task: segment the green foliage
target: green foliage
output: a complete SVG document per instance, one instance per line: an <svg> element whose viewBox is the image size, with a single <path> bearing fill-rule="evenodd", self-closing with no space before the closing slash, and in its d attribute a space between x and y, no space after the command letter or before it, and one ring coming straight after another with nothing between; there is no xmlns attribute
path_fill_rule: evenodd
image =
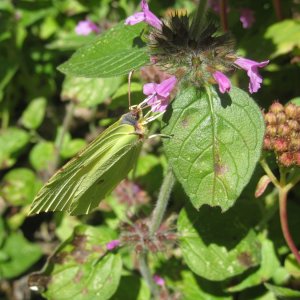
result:
<svg viewBox="0 0 300 300"><path fill-rule="evenodd" d="M251 98L245 92L233 87L231 92L223 96L213 91L208 96L204 91L193 88L181 89L181 93L172 104L170 118L166 117L163 133L173 137L164 141L164 149L177 178L179 180L194 206L198 208L204 204L212 206L220 206L224 212L234 204L237 198L249 180L260 156L264 131L264 125L260 110Z"/></svg>
<svg viewBox="0 0 300 300"><path fill-rule="evenodd" d="M64 242L53 255L44 269L42 273L32 275L30 282L31 288L36 287L41 290L45 290L44 295L50 299L97 299L110 299L111 295L116 291L121 276L122 262L119 254L106 253L105 244L116 236L115 232L105 227L78 226L75 230L73 236ZM42 286L38 284L40 278L44 278L45 285Z"/></svg>
<svg viewBox="0 0 300 300"><path fill-rule="evenodd" d="M249 201L242 200L226 213L221 213L218 209L205 206L198 212L191 207L184 210L180 213L178 221L178 229L180 233L180 244L185 262L196 274L210 280L219 281L232 277L245 271L259 264L261 259L260 254L260 244L254 231L252 228L259 217L259 212L258 207ZM252 217L256 214L256 218Z"/></svg>
<svg viewBox="0 0 300 300"><path fill-rule="evenodd" d="M123 24L119 24L87 45L77 51L66 63L62 64L59 68L60 71L68 75L79 77L95 78L100 77L110 77L122 75L129 73L132 70L136 69L149 62L149 57L146 52L144 43L140 37L142 33L144 26L142 23L134 26L127 26Z"/></svg>
<svg viewBox="0 0 300 300"><path fill-rule="evenodd" d="M153 29L149 24L141 23L131 26L124 24L125 18L141 10L139 0L65 0L21 1L0 0L0 7L0 299L107 299L149 300L153 298L148 283L154 274L163 278L164 286L155 285L159 293L158 299L258 300L299 299L300 274L299 265L283 237L279 216L278 189L271 183L258 199L254 199L255 189L260 177L268 175L256 164L261 154L282 185L299 177L299 168L278 168L277 157L262 151L262 138L265 131L261 114L276 98L282 103L292 102L299 106L299 3L293 0L281 1L281 9L275 9L276 1L231 0L226 14L229 30L236 41L237 55L257 61L271 60L267 67L259 70L263 80L260 92L248 96L249 77L242 69L228 75L233 86L230 93L220 94L214 82L211 91L193 88L191 82L181 82L183 52L174 60L174 70L178 83L171 96L171 103L163 117L147 125L149 139L142 139L143 118L137 124L122 126L117 120L128 111L128 73L134 69L131 85L131 106L144 101L143 87L145 83L161 82L166 76L149 55ZM160 227L152 237L147 231L160 195L159 191L170 163L177 178ZM299 183L288 194L288 225L296 247L300 248ZM169 1L147 0L154 15L166 17L174 8L194 13L196 1L183 0ZM48 205L51 210L68 208L75 216L60 212L28 216L30 205L44 183L54 175L48 184L43 187L40 200L33 203L39 212ZM78 22L91 19L100 30L83 36L75 33ZM243 28L240 18L243 7L253 9L255 19L251 28ZM215 24L220 23L220 13L209 5L208 18ZM148 277L139 261L144 250L147 255ZM106 244L117 239L122 243L113 250L107 250ZM61 173L53 174L74 157ZM196 65L203 62L186 60L187 64ZM169 41L173 42L173 34L165 32ZM156 247L158 251L151 254L149 249ZM88 215L77 216L94 208ZM158 132L168 136L155 137ZM111 193L118 182L127 176ZM216 68L223 63L216 60ZM143 108L144 116L150 108ZM211 55L217 57L220 49ZM216 70L203 70L212 73Z"/></svg>

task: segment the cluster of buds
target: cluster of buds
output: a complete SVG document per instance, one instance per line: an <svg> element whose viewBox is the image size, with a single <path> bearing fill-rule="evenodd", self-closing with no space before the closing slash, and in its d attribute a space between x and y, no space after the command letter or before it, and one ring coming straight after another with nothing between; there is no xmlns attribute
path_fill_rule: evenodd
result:
<svg viewBox="0 0 300 300"><path fill-rule="evenodd" d="M136 252L139 253L146 251L149 251L154 253L166 250L167 245L172 244L177 240L177 235L166 228L162 226L153 234L151 234L148 224L145 221L139 220L133 224L124 223L121 228L121 235L120 240L122 245L134 246Z"/></svg>
<svg viewBox="0 0 300 300"><path fill-rule="evenodd" d="M150 199L147 193L137 184L129 180L125 179L115 188L114 193L120 203L127 204L125 205L132 206L143 205L148 203Z"/></svg>
<svg viewBox="0 0 300 300"><path fill-rule="evenodd" d="M279 163L284 166L287 167L294 165L300 166L300 106L296 106L294 103L289 103L284 106L278 102L274 102L270 107L269 111L265 113L264 117L266 125L266 131L264 139L264 149L266 150L275 151Z"/></svg>

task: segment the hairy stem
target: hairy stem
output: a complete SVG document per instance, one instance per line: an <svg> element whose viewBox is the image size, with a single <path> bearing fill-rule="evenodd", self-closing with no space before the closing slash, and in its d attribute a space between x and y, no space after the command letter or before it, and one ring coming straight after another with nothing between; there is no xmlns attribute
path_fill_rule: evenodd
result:
<svg viewBox="0 0 300 300"><path fill-rule="evenodd" d="M70 102L66 109L66 113L63 121L62 128L62 129L55 143L54 156L54 158L49 167L49 177L53 174L59 165L60 161L60 152L62 148L63 144L64 138L70 127L72 120L75 106L73 102Z"/></svg>
<svg viewBox="0 0 300 300"><path fill-rule="evenodd" d="M147 260L147 256L146 252L144 252L139 255L139 268L142 276L145 280L148 285L152 295L155 297L153 298L157 298L159 291L159 290L153 279L153 277L150 270L148 266Z"/></svg>
<svg viewBox="0 0 300 300"><path fill-rule="evenodd" d="M293 240L288 227L287 205L287 196L288 192L285 188L281 188L279 191L279 199L280 215L280 219L282 231L285 239L291 251L294 255L299 264L300 264L300 255L296 246Z"/></svg>
<svg viewBox="0 0 300 300"><path fill-rule="evenodd" d="M151 222L149 228L150 235L151 235L155 234L161 223L166 209L167 207L171 191L175 182L175 178L173 174L173 172L171 168L169 168L168 172L164 178L159 194L155 209L153 210Z"/></svg>

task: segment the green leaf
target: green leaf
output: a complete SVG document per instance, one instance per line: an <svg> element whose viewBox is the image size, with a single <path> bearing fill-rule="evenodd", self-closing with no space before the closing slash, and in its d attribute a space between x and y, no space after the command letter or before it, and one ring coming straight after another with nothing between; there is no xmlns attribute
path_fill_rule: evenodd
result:
<svg viewBox="0 0 300 300"><path fill-rule="evenodd" d="M21 129L13 127L11 127L6 130L0 131L0 169L10 168L16 161L21 152L26 146L29 142L29 134L25 131Z"/></svg>
<svg viewBox="0 0 300 300"><path fill-rule="evenodd" d="M62 97L62 99L72 100L73 101L81 106L88 107L92 107L104 102L106 100L117 90L122 81L122 77L114 78L86 78L70 77L66 77L66 78L63 84Z"/></svg>
<svg viewBox="0 0 300 300"><path fill-rule="evenodd" d="M79 299L83 300L88 299L110 299L117 289L121 275L122 267L122 262L119 254L107 253L105 244L116 237L116 233L108 228L87 226L82 225L76 228L73 236L62 244L50 259L42 272L32 275L29 281L32 289L46 290L43 294L47 299L58 299L62 300L73 299ZM41 287L41 278L46 279Z"/></svg>
<svg viewBox="0 0 300 300"><path fill-rule="evenodd" d="M55 149L54 143L50 142L40 142L33 147L29 155L29 159L31 164L37 171L46 170L50 167L49 166L53 160L54 159Z"/></svg>
<svg viewBox="0 0 300 300"><path fill-rule="evenodd" d="M149 300L150 298L150 291L145 281L140 279L142 278L134 275L132 276L125 276L121 278L120 284L116 293L112 296L111 300Z"/></svg>
<svg viewBox="0 0 300 300"><path fill-rule="evenodd" d="M188 300L204 299L207 300L230 300L233 298L227 294L223 291L224 285L223 287L221 283L209 281L199 277L197 277L190 272L185 271L180 274L184 282L176 284L184 297L183 299Z"/></svg>
<svg viewBox="0 0 300 300"><path fill-rule="evenodd" d="M38 181L34 173L30 169L22 168L18 168L12 170L5 175L3 179L2 187L0 193L0 194L5 200L13 205L23 205L30 204L38 191L42 187L42 182Z"/></svg>
<svg viewBox="0 0 300 300"><path fill-rule="evenodd" d="M300 20L295 20L289 19L279 22L278 22L269 27L264 36L266 40L271 40L273 45L276 47L271 56L271 59L281 55L291 52L295 47L300 48Z"/></svg>
<svg viewBox="0 0 300 300"><path fill-rule="evenodd" d="M289 289L290 288L281 287L269 284L270 283L266 283L264 284L267 289L274 293L274 295L280 298L281 299L299 299L300 297L300 291Z"/></svg>
<svg viewBox="0 0 300 300"><path fill-rule="evenodd" d="M260 246L253 228L258 221L260 216L259 209L254 202L243 199L238 202L232 209L225 213L221 213L219 209L206 206L202 207L198 213L192 206L181 211L178 221L178 230L180 234L180 247L182 251L184 259L190 269L198 275L209 280L220 281L242 273L250 268L259 264L260 260Z"/></svg>
<svg viewBox="0 0 300 300"><path fill-rule="evenodd" d="M42 98L37 98L33 100L32 100L23 113L21 119L22 124L28 129L37 129L41 124L44 118L45 113L46 109L47 101L46 99L41 97Z"/></svg>
<svg viewBox="0 0 300 300"><path fill-rule="evenodd" d="M298 279L300 279L300 266L295 257L293 254L290 254L285 260L284 265L286 270L294 277Z"/></svg>
<svg viewBox="0 0 300 300"><path fill-rule="evenodd" d="M229 94L221 95L211 90L211 97L203 90L198 90L194 88L183 89L180 94L174 101L170 110L171 115L165 117L166 126L163 130L164 134L171 135L172 138L164 140L164 149L176 176L193 204L197 209L204 204L212 206L220 206L224 212L233 205L243 189L250 179L261 153L264 130L264 124L261 111L247 93L234 86Z"/></svg>
<svg viewBox="0 0 300 300"><path fill-rule="evenodd" d="M244 280L238 284L234 286L229 288L228 291L233 292L241 291L247 288L258 285L268 280L273 276L276 271L280 266L280 263L276 255L273 243L269 240L266 239L262 241L262 252L261 265L259 269L252 274L251 274Z"/></svg>
<svg viewBox="0 0 300 300"><path fill-rule="evenodd" d="M35 244L32 244L26 240L20 232L12 233L7 237L1 250L3 252L7 255L8 259L3 262L1 262L0 267L0 278L12 278L20 275L34 264L42 256L42 252L39 246Z"/></svg>
<svg viewBox="0 0 300 300"><path fill-rule="evenodd" d="M98 77L110 77L128 74L131 70L139 68L149 62L149 57L146 51L146 47L140 36L145 25L141 23L133 26L129 26L121 23L111 29L98 37L90 43L76 51L74 55L66 62L64 64L60 65L58 69L65 74L77 77L97 78Z"/></svg>

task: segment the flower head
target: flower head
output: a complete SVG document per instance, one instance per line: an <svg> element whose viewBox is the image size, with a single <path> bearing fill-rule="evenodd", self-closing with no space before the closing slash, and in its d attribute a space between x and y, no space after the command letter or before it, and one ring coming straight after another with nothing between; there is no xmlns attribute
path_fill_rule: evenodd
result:
<svg viewBox="0 0 300 300"><path fill-rule="evenodd" d="M92 32L99 33L99 28L96 24L89 20L83 20L85 21L80 21L77 25L75 29L76 34L79 35L88 35Z"/></svg>
<svg viewBox="0 0 300 300"><path fill-rule="evenodd" d="M246 8L242 8L240 11L240 20L244 29L252 27L253 23L255 22L254 11L250 9Z"/></svg>
<svg viewBox="0 0 300 300"><path fill-rule="evenodd" d="M108 250L110 251L113 250L119 246L120 244L120 240L113 240L109 242L106 244L107 251Z"/></svg>
<svg viewBox="0 0 300 300"><path fill-rule="evenodd" d="M154 275L153 278L154 282L158 285L160 286L164 286L165 284L165 280L161 277L158 275Z"/></svg>
<svg viewBox="0 0 300 300"><path fill-rule="evenodd" d="M144 85L143 89L143 93L148 96L146 100L147 100L147 104L151 106L151 110L154 112L164 112L169 104L171 91L173 90L177 82L177 80L175 76L173 76L163 81L159 84L155 83L149 83Z"/></svg>
<svg viewBox="0 0 300 300"><path fill-rule="evenodd" d="M154 27L160 30L162 26L162 24L161 20L154 15L149 9L149 8L148 4L146 0L142 0L141 3L142 12L138 12L129 17L125 20L125 24L128 25L134 25L140 22L145 22Z"/></svg>
<svg viewBox="0 0 300 300"><path fill-rule="evenodd" d="M238 58L234 63L238 66L247 71L247 74L250 79L249 85L249 89L250 93L254 93L258 91L258 90L261 86L262 80L262 78L258 71L258 68L261 68L266 66L269 62L269 60L261 62L257 62L249 59L242 58Z"/></svg>
<svg viewBox="0 0 300 300"><path fill-rule="evenodd" d="M213 73L213 76L217 83L218 83L220 92L222 93L229 92L231 88L231 83L228 77L221 72L219 71L215 71L217 72Z"/></svg>

